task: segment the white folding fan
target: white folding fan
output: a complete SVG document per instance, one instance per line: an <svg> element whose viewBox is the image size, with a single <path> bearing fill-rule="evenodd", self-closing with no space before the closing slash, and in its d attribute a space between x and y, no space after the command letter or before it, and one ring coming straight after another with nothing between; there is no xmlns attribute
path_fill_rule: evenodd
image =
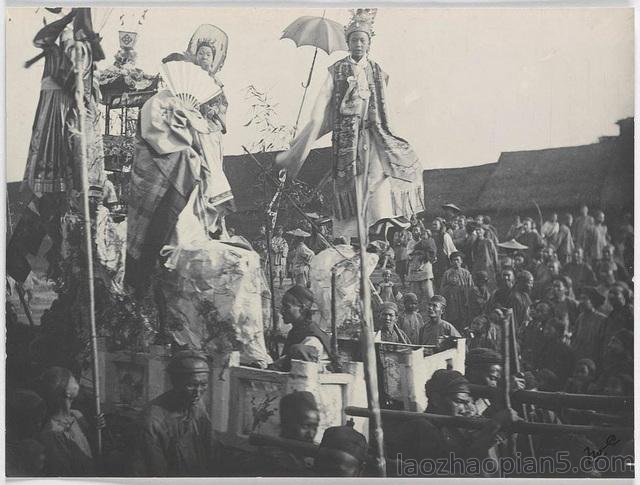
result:
<svg viewBox="0 0 640 485"><path fill-rule="evenodd" d="M185 107L193 109L197 109L200 105L210 100L221 92L221 88L209 74L199 66L189 61L178 60L162 63L161 70L162 77L172 93L181 100Z"/></svg>

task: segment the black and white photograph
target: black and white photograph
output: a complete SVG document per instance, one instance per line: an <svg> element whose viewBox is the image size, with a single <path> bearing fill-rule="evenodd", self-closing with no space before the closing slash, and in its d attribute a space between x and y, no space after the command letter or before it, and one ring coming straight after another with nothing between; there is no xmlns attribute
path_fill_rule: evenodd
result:
<svg viewBox="0 0 640 485"><path fill-rule="evenodd" d="M623 4L603 6L362 5L151 5L49 6L5 6L5 324L5 477L165 478L226 477L555 478L634 478L634 8Z"/></svg>

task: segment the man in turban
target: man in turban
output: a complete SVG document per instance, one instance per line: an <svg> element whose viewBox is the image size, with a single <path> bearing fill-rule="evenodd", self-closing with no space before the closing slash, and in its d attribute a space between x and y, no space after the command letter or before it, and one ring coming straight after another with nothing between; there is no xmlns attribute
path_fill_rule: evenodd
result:
<svg viewBox="0 0 640 485"><path fill-rule="evenodd" d="M284 439L312 443L316 435L320 419L318 408L314 395L306 391L296 391L281 398L279 407L280 423L280 437ZM262 446L252 458L253 463L247 465L256 471L251 475L271 477L289 477L312 476L312 459L306 456L302 451L286 449L276 446Z"/></svg>
<svg viewBox="0 0 640 485"><path fill-rule="evenodd" d="M172 388L150 402L142 413L140 442L136 449L136 456L134 462L134 473L138 476L176 477L193 476L212 476L220 469L216 453L218 447L214 442L211 423L202 399L208 385L210 369L206 356L198 351L184 350L175 354L168 367Z"/></svg>
<svg viewBox="0 0 640 485"><path fill-rule="evenodd" d="M486 348L476 348L469 351L466 357L465 365L466 367L466 377L470 383L487 386L497 389L502 377L502 368L503 360L502 355L494 350ZM491 405L491 400L485 397L481 397L475 400L474 405L478 414L482 415Z"/></svg>
<svg viewBox="0 0 640 485"><path fill-rule="evenodd" d="M317 475L327 477L358 477L362 473L367 457L367 442L365 436L353 429L353 421L344 426L338 426L327 428L324 433L314 465L314 469Z"/></svg>
<svg viewBox="0 0 640 485"><path fill-rule="evenodd" d="M283 295L281 309L281 313L285 324L289 324L293 327L288 334L284 345L282 357L273 366L277 368L286 368L291 359L310 361L317 361L326 359L331 356L330 341L329 337L312 319L312 309L314 305L314 295L309 289L300 285L294 285Z"/></svg>
<svg viewBox="0 0 640 485"><path fill-rule="evenodd" d="M375 342L407 343L411 343L405 332L398 327L397 322L398 306L392 302L384 302L380 307L379 313L382 324L382 328L375 334Z"/></svg>
<svg viewBox="0 0 640 485"><path fill-rule="evenodd" d="M498 440L498 433L506 428L517 419L517 413L509 408L495 414L481 430L473 430L448 426L420 418L403 423L396 432L391 426L385 426L385 440L391 450L397 454L401 454L403 459L444 458L449 459L452 453L456 458L475 458L479 459L496 458L495 447ZM462 417L473 417L477 415L470 395L469 382L460 372L454 370L440 369L435 371L425 385L425 390L428 400L426 413Z"/></svg>
<svg viewBox="0 0 640 485"><path fill-rule="evenodd" d="M454 337L461 338L461 335L452 324L442 319L442 316L447 304L446 298L439 295L434 295L430 300L427 311L428 320L421 330L419 337L419 345L433 345L440 346L443 342L444 338L449 337Z"/></svg>

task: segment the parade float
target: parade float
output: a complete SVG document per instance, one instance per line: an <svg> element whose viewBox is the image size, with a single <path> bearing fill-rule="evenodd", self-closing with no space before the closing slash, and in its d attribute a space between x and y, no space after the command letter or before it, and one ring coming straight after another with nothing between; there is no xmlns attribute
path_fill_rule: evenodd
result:
<svg viewBox="0 0 640 485"><path fill-rule="evenodd" d="M88 93L90 110L81 110L73 133L75 162L82 167L82 199L68 211L54 214L63 217L63 236L58 263L59 297L41 322L45 338L32 347L43 351L43 363L63 365L82 375L84 389L93 388L94 412L135 419L144 405L170 388L167 366L173 346L205 349L211 358L211 373L206 401L214 432L231 446L246 447L252 434L279 436L278 406L280 398L295 390L308 390L316 396L320 410L319 437L326 427L345 424L350 415L355 417L355 428L368 435L378 461L379 473L384 475L384 455L382 451L381 415L446 421L421 412L427 407L424 384L437 369L465 370L465 339L452 339L441 347L373 342L371 275L378 258L367 252L367 228L360 216L357 221L359 238L355 247L323 241L329 247L319 254L311 285L318 304L317 321L331 336L331 345L340 359L339 369L325 361L309 362L292 359L288 371L269 368L277 347L276 331L284 333L278 324L274 291L266 283L257 254L242 238L223 241L209 239L163 247L170 276L163 281L166 334L172 338L170 343L157 338L161 309L149 309L126 292L120 281L114 288L114 277L104 251L126 251L101 238L99 190L91 191L104 182L103 147L108 171L126 174L134 159L134 139L144 105L156 95L160 80L135 68L135 32L120 32L121 49L114 64L98 75L106 122L104 138L99 137L91 70L77 67L101 49L94 36L75 42L73 53L76 63L75 102L82 108ZM505 394L506 401L554 406L588 407L628 411L633 399L523 391L509 392L508 383ZM594 432L594 427L563 426L523 423L522 432ZM315 220L289 200L301 218L322 235ZM505 376L510 376L510 352L505 350ZM40 207L45 210L50 197L42 197ZM274 212L268 212L269 223L275 222ZM624 435L624 430L607 428L611 431ZM274 179L272 185L279 188L282 182ZM363 202L356 196L356 209ZM90 9L78 9L83 16Z"/></svg>
<svg viewBox="0 0 640 485"><path fill-rule="evenodd" d="M100 71L97 77L101 96L100 102L104 107L104 132L103 139L105 163L105 170L116 188L117 196L126 208L128 180L135 149L135 139L141 106L158 91L161 78L158 74L147 74L136 66L137 53L135 48L138 37L138 32L119 31L119 49L112 65Z"/></svg>

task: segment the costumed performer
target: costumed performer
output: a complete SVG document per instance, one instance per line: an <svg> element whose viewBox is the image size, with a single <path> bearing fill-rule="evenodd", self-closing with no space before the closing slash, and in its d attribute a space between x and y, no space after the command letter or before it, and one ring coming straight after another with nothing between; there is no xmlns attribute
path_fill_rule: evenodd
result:
<svg viewBox="0 0 640 485"><path fill-rule="evenodd" d="M198 110L186 108L168 89L158 93L144 104L141 114L141 136L136 147L136 154L131 174L131 194L129 201L126 274L125 281L139 292L145 291L162 247L175 241L175 227L181 213L186 206L194 188L200 184L204 209L197 215L208 233L221 232L225 237L224 216L228 211L232 195L222 168L222 152L221 135L226 132L225 117L227 102L222 91L212 99L200 105ZM185 53L170 54L163 62L184 61L196 63L212 77L222 68L226 56L228 41L227 35L215 26L203 25L194 34Z"/></svg>
<svg viewBox="0 0 640 485"><path fill-rule="evenodd" d="M329 74L313 108L310 121L292 143L291 149L278 155L275 162L287 171L290 177L296 177L316 140L332 130L332 145L334 196L334 233L349 237L357 235L356 202L356 182L362 187L363 201L361 211L365 216L365 225L370 226L378 220L412 212L411 207L416 207L418 191L414 185L418 159L408 142L392 134L389 125L389 111L385 89L388 81L388 76L377 63L369 58L368 54L373 34L373 24L377 9L357 9L345 31L350 55L329 67ZM354 178L354 163L357 174Z"/></svg>

